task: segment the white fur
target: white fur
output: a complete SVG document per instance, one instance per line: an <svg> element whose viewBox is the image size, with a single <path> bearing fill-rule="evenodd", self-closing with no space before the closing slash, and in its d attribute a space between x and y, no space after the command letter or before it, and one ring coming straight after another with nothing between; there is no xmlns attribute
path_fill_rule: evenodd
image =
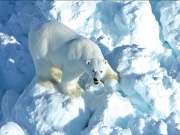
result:
<svg viewBox="0 0 180 135"><path fill-rule="evenodd" d="M103 82L105 79L112 78L118 80L117 74L115 73L104 58L100 49L97 45L90 40L76 33L61 23L56 21L46 21L35 26L30 30L29 37L29 48L35 65L37 82L47 81L56 82L57 84L57 80L61 79L61 83L60 86L64 93L76 96L80 96L81 92L77 88L76 86L80 76L85 72L92 78L90 79L97 78L96 84L101 79Z"/></svg>

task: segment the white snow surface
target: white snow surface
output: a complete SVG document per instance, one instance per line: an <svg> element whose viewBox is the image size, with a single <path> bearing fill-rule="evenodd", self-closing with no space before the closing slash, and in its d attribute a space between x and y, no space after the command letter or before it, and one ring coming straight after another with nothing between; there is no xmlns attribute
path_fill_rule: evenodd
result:
<svg viewBox="0 0 180 135"><path fill-rule="evenodd" d="M179 135L180 133L180 43L179 33L180 21L179 13L180 9L180 1L44 1L38 0L36 1L0 1L0 100L1 104L0 113L0 135ZM102 83L95 85L87 81L88 77L86 74L82 76L78 84L82 92L82 96L77 98L71 98L60 93L58 88L47 82L47 86L41 86L35 83L35 71L33 62L28 49L28 32L33 25L45 20L56 20L63 23L78 33L85 36L98 44L101 49L104 56L108 61L112 68L117 72L121 79L120 84L115 80L106 80L104 84Z"/></svg>
<svg viewBox="0 0 180 135"><path fill-rule="evenodd" d="M24 132L21 128L22 127L18 127L20 126L13 122L8 122L8 123L2 126L0 132L1 135L26 135L28 134Z"/></svg>
<svg viewBox="0 0 180 135"><path fill-rule="evenodd" d="M167 2L163 2L159 3L160 7L160 14L161 12L160 21L163 28L162 33L163 31L164 38L170 45L177 56L178 55L180 54L180 27L179 23L180 17L179 11L180 13L180 6L179 8L180 2L180 1L165 1Z"/></svg>

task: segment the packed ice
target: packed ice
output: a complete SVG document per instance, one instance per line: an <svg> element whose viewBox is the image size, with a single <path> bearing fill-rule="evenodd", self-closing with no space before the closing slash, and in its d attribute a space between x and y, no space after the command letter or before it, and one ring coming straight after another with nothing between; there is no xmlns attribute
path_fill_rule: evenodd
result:
<svg viewBox="0 0 180 135"><path fill-rule="evenodd" d="M0 1L0 100L1 104L0 111L0 135L179 135L180 133L180 42L180 37L179 33L180 23L180 1L76 1L38 1ZM52 85L44 86L35 83L35 71L33 61L29 52L28 45L28 33L32 26L45 20L56 20L63 23L78 33L90 39L98 45L111 66L117 73L120 78L120 83L112 79L106 80L104 84L100 82L97 86L88 81L88 77L86 73L79 79L78 86L82 92L82 96L77 98L72 98L59 92L58 87Z"/></svg>

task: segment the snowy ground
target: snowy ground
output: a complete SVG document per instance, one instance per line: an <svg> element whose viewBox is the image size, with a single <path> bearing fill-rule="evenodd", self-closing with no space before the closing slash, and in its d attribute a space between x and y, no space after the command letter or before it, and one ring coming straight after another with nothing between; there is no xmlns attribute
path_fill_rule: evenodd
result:
<svg viewBox="0 0 180 135"><path fill-rule="evenodd" d="M0 135L101 135L180 135L180 129L180 54L180 1L138 1L130 2L126 1L122 2L114 1L85 1L87 2L79 1L70 2L64 1L38 1L0 1L0 100L1 104L0 113ZM82 92L82 97L71 99L67 96L60 94L56 86L47 88L35 84L34 80L35 72L33 62L30 55L27 42L29 29L35 24L45 20L58 20L77 32L89 38L98 44L101 49L104 56L121 78L120 84L113 80L106 80L104 84L95 85L85 82L88 76L84 75L79 82Z"/></svg>

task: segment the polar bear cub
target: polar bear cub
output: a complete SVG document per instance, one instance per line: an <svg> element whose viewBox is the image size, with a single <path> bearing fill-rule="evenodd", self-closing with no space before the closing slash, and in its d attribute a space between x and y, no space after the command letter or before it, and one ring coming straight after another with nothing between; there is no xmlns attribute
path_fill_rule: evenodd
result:
<svg viewBox="0 0 180 135"><path fill-rule="evenodd" d="M119 80L116 72L112 69L108 63L104 58L100 49L95 43L88 39L76 33L61 23L56 21L46 21L32 27L29 33L29 41L28 39L29 49L33 59L36 71L36 82L41 83L46 81L50 81L53 83L57 83L61 78L60 88L63 93L73 96L81 96L81 91L77 87L77 83L80 77L86 72L90 77L94 83L94 84L98 84L101 79L102 82L108 79L114 79Z"/></svg>

